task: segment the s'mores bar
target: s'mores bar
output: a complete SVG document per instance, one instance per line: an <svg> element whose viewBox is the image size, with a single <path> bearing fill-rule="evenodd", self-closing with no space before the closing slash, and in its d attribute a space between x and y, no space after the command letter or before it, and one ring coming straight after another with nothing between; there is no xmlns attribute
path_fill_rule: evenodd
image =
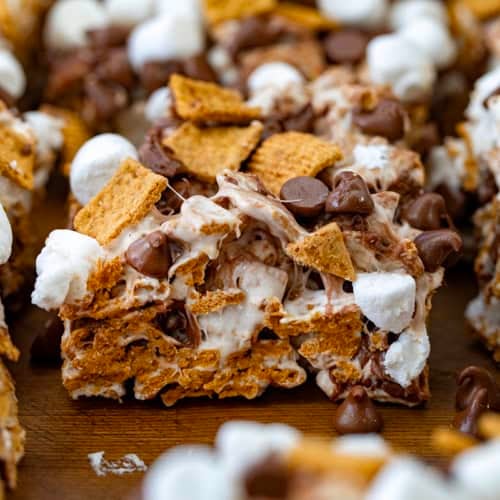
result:
<svg viewBox="0 0 500 500"><path fill-rule="evenodd" d="M54 231L37 260L38 276L32 301L41 307L58 311L66 326L62 342L64 384L74 397L93 394L120 399L131 379L136 399L148 399L160 395L167 406L186 396L259 396L268 386L295 387L306 379L305 365L331 399L343 399L351 387L362 383L372 398L415 406L429 398L427 363L429 343L425 325L433 292L441 283L444 265L451 264L461 249L461 240L453 229L440 197L423 194L423 167L416 153L384 143L360 144L354 151L359 161L343 160L341 150L334 144L307 133L292 131L276 133L262 140L260 110L245 103L236 91L174 75L170 82L172 116L156 128L138 153L123 137L107 134L90 139L77 154L71 166L70 179L76 206L72 230Z"/></svg>
<svg viewBox="0 0 500 500"><path fill-rule="evenodd" d="M335 499L364 500L400 500L414 498L467 500L488 500L497 498L500 485L496 471L500 464L500 441L498 433L489 434L490 439L483 443L445 431L441 436L460 444L455 457L451 460L448 475L415 456L395 451L379 436L372 434L343 436L332 440L303 436L298 430L283 424L262 424L233 420L221 426L215 440L215 446L185 445L171 449L158 459L149 470L143 483L142 496L144 500L256 500L271 498L283 500L327 500ZM486 417L499 424L494 415ZM193 473L200 480L192 482ZM485 418L482 425L486 428L488 423Z"/></svg>

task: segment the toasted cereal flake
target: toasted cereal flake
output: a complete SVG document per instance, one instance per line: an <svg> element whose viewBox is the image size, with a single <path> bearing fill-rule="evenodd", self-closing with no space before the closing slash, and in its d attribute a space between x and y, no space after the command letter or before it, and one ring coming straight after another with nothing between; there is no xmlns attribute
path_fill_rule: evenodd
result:
<svg viewBox="0 0 500 500"><path fill-rule="evenodd" d="M320 139L311 134L296 132L287 132L276 134L267 139L257 150L251 159L249 168L250 172L258 175L267 188L277 196L281 187L287 180L299 176L315 176L325 168L333 165L343 157L339 148L335 145Z"/></svg>
<svg viewBox="0 0 500 500"><path fill-rule="evenodd" d="M74 220L74 227L78 231L94 238L102 245L106 245L120 234L125 227L138 223L153 207L160 198L167 185L167 180L144 167L138 162L130 158L125 160L106 186L77 214Z"/></svg>
<svg viewBox="0 0 500 500"><path fill-rule="evenodd" d="M461 0L473 13L473 14L481 19L485 19L491 17L500 13L500 2L497 0Z"/></svg>
<svg viewBox="0 0 500 500"><path fill-rule="evenodd" d="M339 23L331 19L324 16L315 8L304 5L284 1L286 2L279 2L273 11L274 14L281 16L297 24L314 31L333 29L339 27Z"/></svg>
<svg viewBox="0 0 500 500"><path fill-rule="evenodd" d="M4 175L22 187L31 190L34 188L34 178L33 173L35 161L36 149L34 141L26 135L15 130L8 125L0 125L0 173Z"/></svg>
<svg viewBox="0 0 500 500"><path fill-rule="evenodd" d="M351 281L355 280L355 271L349 254L346 248L342 232L337 223L333 222L324 226L300 240L287 245L286 251L289 256L301 265L312 267L318 271L335 275Z"/></svg>
<svg viewBox="0 0 500 500"><path fill-rule="evenodd" d="M236 19L248 16L262 14L272 11L278 2L275 0L254 0L250 1L246 0L203 0L203 5L205 16L210 24L214 24L232 19Z"/></svg>
<svg viewBox="0 0 500 500"><path fill-rule="evenodd" d="M169 85L174 98L176 112L181 118L197 122L212 122L236 124L249 122L260 117L260 108L250 107L245 104L239 92L230 89L226 89L216 84L192 79L176 74L171 77Z"/></svg>
<svg viewBox="0 0 500 500"><path fill-rule="evenodd" d="M263 128L261 122L255 122L247 127L222 127L200 128L190 122L185 123L170 136L164 140L164 145L170 148L174 153L176 158L182 162L186 171L203 181L215 183L216 175L226 169L237 171L242 163L250 154L257 145Z"/></svg>
<svg viewBox="0 0 500 500"><path fill-rule="evenodd" d="M193 302L188 304L190 309L193 314L206 314L218 311L229 305L235 305L239 304L245 300L245 293L239 289L231 289L227 290L208 291L204 295L195 297Z"/></svg>

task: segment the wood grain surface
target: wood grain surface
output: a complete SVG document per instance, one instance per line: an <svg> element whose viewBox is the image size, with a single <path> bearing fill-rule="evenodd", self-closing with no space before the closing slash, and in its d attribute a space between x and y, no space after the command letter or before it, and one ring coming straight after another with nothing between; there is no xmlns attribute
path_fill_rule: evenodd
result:
<svg viewBox="0 0 500 500"><path fill-rule="evenodd" d="M219 426L228 419L250 419L262 422L282 422L295 426L305 432L333 436L333 415L335 407L311 381L298 389L289 391L268 390L262 398L252 401L238 399L215 401L205 399L184 401L167 410L160 402L137 402L128 398L121 403L100 399L71 400L61 384L59 369L30 365L29 348L35 335L47 317L45 313L27 305L11 322L14 339L22 350L20 363L10 366L17 382L21 421L27 431L26 455L20 466L18 489L7 498L46 500L127 499L136 497L142 476L138 473L121 476L97 477L89 465L87 454L104 450L108 459L117 459L128 453L135 453L148 464L167 448L183 443L211 443ZM430 328L432 345L431 376L432 401L423 408L409 409L392 406L380 406L385 422L384 436L397 448L420 454L433 462L439 458L430 445L430 433L436 425L449 424L454 413L455 372L470 363L495 369L487 353L465 334L463 316L465 305L475 292L474 278L470 266L462 264L448 274L445 285L435 296ZM38 212L36 228L42 237L50 227L64 226L63 192L58 189Z"/></svg>

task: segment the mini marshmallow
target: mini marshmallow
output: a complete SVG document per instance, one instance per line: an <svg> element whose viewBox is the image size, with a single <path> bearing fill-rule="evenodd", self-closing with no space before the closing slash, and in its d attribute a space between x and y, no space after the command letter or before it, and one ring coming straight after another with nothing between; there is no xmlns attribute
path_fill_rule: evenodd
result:
<svg viewBox="0 0 500 500"><path fill-rule="evenodd" d="M128 57L135 71L139 71L145 63L150 62L187 58L201 53L204 48L204 36L202 24L192 17L165 15L140 23L132 32L128 41Z"/></svg>
<svg viewBox="0 0 500 500"><path fill-rule="evenodd" d="M353 159L355 164L369 169L382 168L387 168L390 164L390 155L393 149L392 147L384 144L371 144L367 145L357 144L353 151Z"/></svg>
<svg viewBox="0 0 500 500"><path fill-rule="evenodd" d="M433 61L437 68L441 69L447 67L454 61L457 51L455 43L446 26L440 22L430 18L418 18L408 24L398 33L419 48Z"/></svg>
<svg viewBox="0 0 500 500"><path fill-rule="evenodd" d="M398 333L408 326L412 318L415 307L416 289L416 283L413 277L407 274L374 272L375 273L358 273L357 278L353 283L354 299L364 315L381 329Z"/></svg>
<svg viewBox="0 0 500 500"><path fill-rule="evenodd" d="M216 437L216 448L226 469L231 477L237 477L245 470L272 453L281 453L290 450L301 438L300 432L293 428L283 424L262 424L244 421L230 421L221 426Z"/></svg>
<svg viewBox="0 0 500 500"><path fill-rule="evenodd" d="M383 364L386 372L402 387L407 387L411 384L412 380L419 376L425 367L428 358L430 353L430 345L428 337L425 331L418 333L412 330L407 330L400 334L397 340L391 344L385 356Z"/></svg>
<svg viewBox="0 0 500 500"><path fill-rule="evenodd" d="M366 28L375 28L380 27L384 24L388 11L389 2L386 0L356 0L352 1L340 0L317 0L318 8L324 15L340 22L341 24Z"/></svg>
<svg viewBox="0 0 500 500"><path fill-rule="evenodd" d="M124 160L128 158L138 159L138 153L135 147L127 140L120 135L107 133L96 136L85 143L80 149L72 162L70 176L70 186L73 194L81 205L86 205L94 196L98 194L111 178L122 162Z"/></svg>
<svg viewBox="0 0 500 500"><path fill-rule="evenodd" d="M9 220L5 211L1 203L0 205L0 265L8 261L11 255L13 240L13 235L11 226Z"/></svg>
<svg viewBox="0 0 500 500"><path fill-rule="evenodd" d="M104 0L103 4L108 16L110 24L128 27L137 25L152 16L154 12L154 0Z"/></svg>
<svg viewBox="0 0 500 500"><path fill-rule="evenodd" d="M147 119L153 123L160 119L171 115L173 104L172 96L169 88L165 86L158 89L152 93L146 103L144 112Z"/></svg>
<svg viewBox="0 0 500 500"><path fill-rule="evenodd" d="M32 295L32 303L44 309L49 310L57 309L64 303L73 303L84 298L87 292L87 284L88 276L98 260L104 257L104 251L95 239L71 230L54 230L49 235L41 252L36 259L36 265L37 277Z"/></svg>
<svg viewBox="0 0 500 500"><path fill-rule="evenodd" d="M498 500L500 492L500 439L496 439L466 451L458 456L454 461L451 468L452 473L461 487L469 492L468 498L479 498L482 500Z"/></svg>
<svg viewBox="0 0 500 500"><path fill-rule="evenodd" d="M443 3L435 0L406 0L402 1L398 1L394 3L390 13L390 24L393 30L398 30L420 18L435 20L443 25L447 25L448 19L446 9Z"/></svg>
<svg viewBox="0 0 500 500"><path fill-rule="evenodd" d="M16 99L20 97L24 94L26 87L26 77L22 66L13 54L5 48L0 48L0 87L13 97Z"/></svg>
<svg viewBox="0 0 500 500"><path fill-rule="evenodd" d="M238 497L232 484L225 475L218 458L212 450L207 447L191 445L178 447L171 451L166 453L153 464L145 478L142 491L144 500L194 500L232 500Z"/></svg>
<svg viewBox="0 0 500 500"><path fill-rule="evenodd" d="M24 114L25 121L30 125L37 139L37 152L38 158L43 159L52 152L57 151L62 147L64 139L63 137L62 130L64 126L64 122L60 119L39 111L32 111Z"/></svg>
<svg viewBox="0 0 500 500"><path fill-rule="evenodd" d="M499 67L485 74L476 81L474 88L466 113L467 118L472 121L482 119L487 112L487 108L485 106L485 102L491 94L495 92L500 86L500 67Z"/></svg>
<svg viewBox="0 0 500 500"><path fill-rule="evenodd" d="M87 31L93 29L105 28L109 23L109 17L103 5L99 2L95 0L60 0L50 9L46 22L44 34L44 40L48 47L57 50L71 49L87 45Z"/></svg>
<svg viewBox="0 0 500 500"><path fill-rule="evenodd" d="M200 22L202 21L203 17L202 8L200 0L154 0L155 10L156 14L162 15L165 14L176 17L188 17Z"/></svg>
<svg viewBox="0 0 500 500"><path fill-rule="evenodd" d="M365 496L365 500L439 500L460 499L448 484L445 479L432 469L413 458L407 457L403 457L392 461L382 469L371 484Z"/></svg>
<svg viewBox="0 0 500 500"><path fill-rule="evenodd" d="M367 60L371 78L375 84L387 84L391 86L396 96L406 102L427 98L430 94L437 75L432 61L427 54L414 44L398 34L377 36L368 44L367 53Z"/></svg>
<svg viewBox="0 0 500 500"><path fill-rule="evenodd" d="M282 62L270 62L262 65L256 68L248 77L247 84L250 94L255 94L267 88L272 87L281 92L291 85L298 84L303 84L305 81L301 73L296 68L289 64Z"/></svg>
<svg viewBox="0 0 500 500"><path fill-rule="evenodd" d="M340 436L333 441L332 448L335 452L353 456L359 455L365 457L386 457L391 454L391 448L387 443L380 435L372 433L366 434L356 434Z"/></svg>

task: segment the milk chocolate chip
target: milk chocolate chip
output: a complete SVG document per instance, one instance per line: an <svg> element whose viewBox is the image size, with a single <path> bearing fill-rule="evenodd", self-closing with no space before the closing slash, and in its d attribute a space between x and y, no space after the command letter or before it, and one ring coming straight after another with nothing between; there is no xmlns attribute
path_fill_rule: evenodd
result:
<svg viewBox="0 0 500 500"><path fill-rule="evenodd" d="M462 370L457 377L457 381L458 387L456 397L456 408L461 411L470 406L476 395L481 389L486 389L488 398L488 404L491 409L496 411L500 411L500 388L497 384L491 372L481 367L471 365Z"/></svg>
<svg viewBox="0 0 500 500"><path fill-rule="evenodd" d="M489 408L488 401L488 393L487 389L483 388L474 393L474 396L467 407L462 411L456 415L452 425L461 432L477 436L478 434L478 430L477 425L479 417Z"/></svg>
<svg viewBox="0 0 500 500"><path fill-rule="evenodd" d="M338 433L343 434L381 432L383 425L383 421L375 406L369 397L364 387L359 385L353 387L344 401L337 409L334 424Z"/></svg>
<svg viewBox="0 0 500 500"><path fill-rule="evenodd" d="M435 272L441 266L449 266L454 264L460 255L462 247L462 239L455 231L447 229L437 229L439 230L426 231L415 238L414 242L418 250L419 255L423 263L426 270L430 272Z"/></svg>
<svg viewBox="0 0 500 500"><path fill-rule="evenodd" d="M168 272L171 262L170 254L167 236L160 231L155 231L137 240L129 246L125 254L125 257L128 264L139 272L145 275L160 279L168 277Z"/></svg>
<svg viewBox="0 0 500 500"><path fill-rule="evenodd" d="M277 455L271 454L262 461L251 467L246 473L244 479L245 488L248 498L253 499L286 499L290 488L291 476L291 472L283 461Z"/></svg>
<svg viewBox="0 0 500 500"><path fill-rule="evenodd" d="M300 176L291 179L284 183L280 192L280 197L284 202L287 208L296 215L304 217L311 217L318 216L323 211L325 203L329 193L327 186L321 181L313 177L307 176Z"/></svg>
<svg viewBox="0 0 500 500"><path fill-rule="evenodd" d="M357 214L368 215L374 211L374 204L366 184L361 176L353 172L346 171L337 174L333 180L332 191L326 200L325 209L327 213L342 214Z"/></svg>
<svg viewBox="0 0 500 500"><path fill-rule="evenodd" d="M175 159L173 153L162 145L162 128L158 127L150 131L146 137L145 141L139 150L139 157L142 163L148 168L154 172L165 177L173 177L182 167L182 163Z"/></svg>
<svg viewBox="0 0 500 500"><path fill-rule="evenodd" d="M413 227L426 231L440 229L444 222L449 226L451 222L447 213L445 200L441 195L434 193L425 193L417 198L409 205L405 208L402 215Z"/></svg>
<svg viewBox="0 0 500 500"><path fill-rule="evenodd" d="M389 99L381 99L373 110L365 110L360 108L353 110L352 115L353 123L360 128L363 133L370 135L382 136L392 142L402 138L404 135L404 125L405 111L402 105L397 101Z"/></svg>
<svg viewBox="0 0 500 500"><path fill-rule="evenodd" d="M342 30L344 31L330 33L324 40L324 47L328 60L333 63L344 64L354 64L359 62L364 58L366 49L368 42L368 38L365 34L358 30Z"/></svg>

